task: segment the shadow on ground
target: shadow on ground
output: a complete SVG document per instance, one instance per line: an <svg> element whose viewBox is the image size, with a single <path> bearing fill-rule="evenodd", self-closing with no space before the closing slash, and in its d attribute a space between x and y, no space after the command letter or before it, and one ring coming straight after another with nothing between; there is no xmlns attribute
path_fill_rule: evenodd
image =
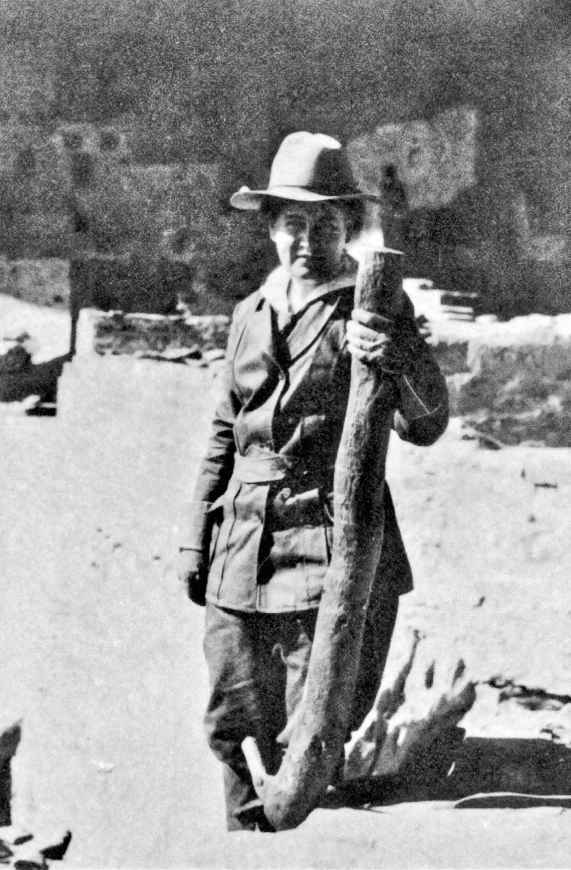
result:
<svg viewBox="0 0 571 870"><path fill-rule="evenodd" d="M412 757L398 778L379 777L353 781L335 790L328 798L327 806L333 807L379 806L424 801L451 801L459 808L520 808L545 805L571 808L571 750L564 746L541 739L487 738L466 738L463 729L457 728L438 738L416 758Z"/></svg>
<svg viewBox="0 0 571 870"><path fill-rule="evenodd" d="M11 804L12 792L11 761L16 751L21 738L21 723L19 722L4 730L0 735L0 827L11 824Z"/></svg>

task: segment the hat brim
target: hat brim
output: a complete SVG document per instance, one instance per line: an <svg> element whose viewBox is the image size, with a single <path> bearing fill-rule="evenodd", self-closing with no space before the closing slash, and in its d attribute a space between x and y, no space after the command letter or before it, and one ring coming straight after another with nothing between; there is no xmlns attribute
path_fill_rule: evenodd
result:
<svg viewBox="0 0 571 870"><path fill-rule="evenodd" d="M259 210L263 199L269 197L286 200L311 202L326 201L348 201L365 200L373 202L381 202L380 198L374 194L360 193L330 196L321 194L306 188L290 186L277 186L266 190L251 190L247 188L242 188L230 198L230 204L237 209L248 210Z"/></svg>

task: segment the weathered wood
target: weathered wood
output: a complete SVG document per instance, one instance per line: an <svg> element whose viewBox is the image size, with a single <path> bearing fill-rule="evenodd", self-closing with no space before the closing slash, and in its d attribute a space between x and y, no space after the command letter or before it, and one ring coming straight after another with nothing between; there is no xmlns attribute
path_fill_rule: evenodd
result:
<svg viewBox="0 0 571 870"><path fill-rule="evenodd" d="M263 799L265 814L277 830L292 828L300 824L316 806L325 792L343 751L354 694L367 605L373 580L380 558L383 534L383 491L386 455L396 397L393 380L382 376L378 367L366 365L353 358L349 402L335 472L334 546L331 565L325 580L301 711L293 730L286 755L277 774L264 780ZM402 274L399 254L364 250L357 279L355 306L393 318L402 306Z"/></svg>
<svg viewBox="0 0 571 870"><path fill-rule="evenodd" d="M475 684L456 645L444 637L439 644L414 632L402 666L394 678L383 681L372 709L345 748L346 756L343 785L351 785L351 781L369 779L377 784L382 780L401 781L411 788L419 787L419 780L428 763L436 761L432 756L436 744L455 734L457 725L474 704L476 697Z"/></svg>
<svg viewBox="0 0 571 870"><path fill-rule="evenodd" d="M261 755L258 744L254 736L249 735L243 740L241 745L242 751L246 759L251 776L254 788L259 798L263 799L264 792L266 785L267 775Z"/></svg>

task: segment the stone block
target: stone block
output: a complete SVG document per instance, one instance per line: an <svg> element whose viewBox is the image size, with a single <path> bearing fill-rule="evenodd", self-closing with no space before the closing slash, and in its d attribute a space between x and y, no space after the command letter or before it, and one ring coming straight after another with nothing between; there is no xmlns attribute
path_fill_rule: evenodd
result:
<svg viewBox="0 0 571 870"><path fill-rule="evenodd" d="M541 442L554 446L571 446L571 315L548 316L531 315L504 322L430 322L431 341L441 368L447 379L452 413L464 417L483 432L504 443L515 444L525 441Z"/></svg>
<svg viewBox="0 0 571 870"><path fill-rule="evenodd" d="M456 341L438 341L432 344L434 353L441 370L445 376L451 376L461 373L466 373L470 371L468 364L468 341L464 341L460 339Z"/></svg>
<svg viewBox="0 0 571 870"><path fill-rule="evenodd" d="M460 416L459 405L461 392L465 384L471 380L472 376L470 372L465 373L447 374L446 376L446 382L448 391L450 415L453 416Z"/></svg>
<svg viewBox="0 0 571 870"><path fill-rule="evenodd" d="M101 355L134 355L143 356L150 353L155 354L180 349L196 349L198 356L215 349L225 349L228 336L229 318L223 315L205 316L163 316L151 314L126 314L122 312L103 312L84 308L79 315L76 344L77 356L83 356L93 353Z"/></svg>
<svg viewBox="0 0 571 870"><path fill-rule="evenodd" d="M182 262L170 263L155 257L147 259L128 255L113 255L91 254L73 258L70 265L70 286L72 319L76 319L80 309L87 307L100 309L104 311L115 310L134 312L165 314L176 312L177 294L191 282L193 272L192 265Z"/></svg>
<svg viewBox="0 0 571 870"><path fill-rule="evenodd" d="M470 356L473 375L459 387L456 404L456 411L505 443L519 443L524 440L542 441L553 446L571 446L571 341L554 338L552 343L524 344L507 346L479 345L471 348Z"/></svg>

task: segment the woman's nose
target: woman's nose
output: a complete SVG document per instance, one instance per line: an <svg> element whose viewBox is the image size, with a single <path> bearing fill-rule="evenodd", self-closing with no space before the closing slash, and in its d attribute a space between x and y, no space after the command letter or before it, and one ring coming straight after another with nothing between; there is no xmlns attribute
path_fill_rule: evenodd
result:
<svg viewBox="0 0 571 870"><path fill-rule="evenodd" d="M305 227L299 229L298 234L298 244L301 248L305 249L309 249L310 245L311 229L307 224Z"/></svg>

